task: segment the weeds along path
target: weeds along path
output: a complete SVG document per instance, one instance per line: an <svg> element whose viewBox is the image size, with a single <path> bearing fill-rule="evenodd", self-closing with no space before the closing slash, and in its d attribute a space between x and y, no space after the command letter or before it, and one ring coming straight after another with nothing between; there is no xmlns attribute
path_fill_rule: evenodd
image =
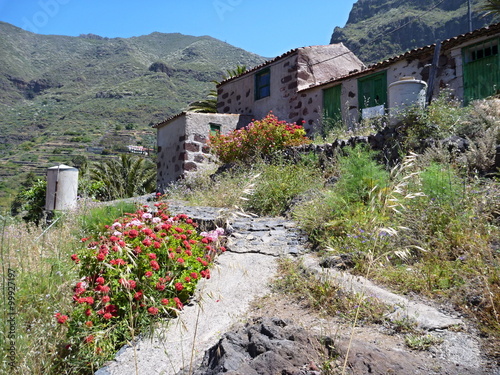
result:
<svg viewBox="0 0 500 375"><path fill-rule="evenodd" d="M393 319L411 318L417 322L421 329L438 331L446 343L438 353L442 360L477 370L481 374L481 356L478 342L462 332L447 328L460 326L464 324L458 317L450 317L427 305L415 303L377 287L368 281L345 273L331 270L325 271L319 265L318 259L306 252L306 240L297 229L295 224L282 218L255 218L239 216L225 209L190 207L178 202L169 202L172 214L184 213L195 219L203 229L213 229L214 225L226 227L228 234L227 251L217 258L210 280L201 280L193 300L182 312L179 317L156 329L152 334L140 337L136 342L121 349L114 360L96 372L97 375L158 374L191 374L199 365L206 350L215 345L224 333L228 332L235 323L241 323L245 318L253 301L268 294L270 281L276 276L278 258L288 256L303 257L305 266L322 278L327 277L349 290L376 297L383 302L394 306Z"/></svg>

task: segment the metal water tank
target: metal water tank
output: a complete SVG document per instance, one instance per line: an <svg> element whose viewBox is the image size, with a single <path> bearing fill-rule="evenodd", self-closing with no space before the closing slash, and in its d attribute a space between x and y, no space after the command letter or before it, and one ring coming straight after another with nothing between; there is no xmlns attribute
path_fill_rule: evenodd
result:
<svg viewBox="0 0 500 375"><path fill-rule="evenodd" d="M409 108L415 106L419 106L423 108L425 105L427 85L425 81L414 79L414 77L404 77L399 80L389 85L388 91L389 121L391 125L395 125L401 121L405 111Z"/></svg>
<svg viewBox="0 0 500 375"><path fill-rule="evenodd" d="M78 180L78 169L76 168L61 164L47 169L47 184L45 209L48 211L57 210L67 210L76 207L77 202Z"/></svg>

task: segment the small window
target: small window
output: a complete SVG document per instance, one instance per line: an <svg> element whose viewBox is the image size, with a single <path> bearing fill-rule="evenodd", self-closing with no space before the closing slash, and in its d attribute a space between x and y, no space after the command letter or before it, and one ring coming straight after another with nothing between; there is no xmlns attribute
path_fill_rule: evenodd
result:
<svg viewBox="0 0 500 375"><path fill-rule="evenodd" d="M255 100L257 100L270 96L270 71L269 69L265 69L255 74Z"/></svg>
<svg viewBox="0 0 500 375"><path fill-rule="evenodd" d="M221 125L219 124L214 123L210 123L210 136L216 136L220 134L221 130Z"/></svg>
<svg viewBox="0 0 500 375"><path fill-rule="evenodd" d="M465 49L465 62L468 63L492 56L498 55L498 39L493 39L488 41L474 45Z"/></svg>

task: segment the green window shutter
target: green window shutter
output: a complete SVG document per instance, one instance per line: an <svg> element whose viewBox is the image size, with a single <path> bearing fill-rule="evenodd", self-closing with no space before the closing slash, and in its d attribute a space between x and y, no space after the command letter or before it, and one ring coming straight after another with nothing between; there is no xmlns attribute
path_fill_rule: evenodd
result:
<svg viewBox="0 0 500 375"><path fill-rule="evenodd" d="M330 121L334 123L338 122L342 120L341 103L341 84L333 87L323 90L323 115L326 121Z"/></svg>
<svg viewBox="0 0 500 375"><path fill-rule="evenodd" d="M471 100L480 99L496 94L500 92L500 67L499 38L495 38L462 49L463 63L464 103L466 106Z"/></svg>
<svg viewBox="0 0 500 375"><path fill-rule="evenodd" d="M369 76L358 79L358 89L359 109L368 108L381 105L387 106L387 79L386 70Z"/></svg>
<svg viewBox="0 0 500 375"><path fill-rule="evenodd" d="M270 69L268 68L260 71L255 74L255 100L257 100L270 96Z"/></svg>
<svg viewBox="0 0 500 375"><path fill-rule="evenodd" d="M210 136L215 136L219 134L220 134L221 130L221 126L220 124L210 123Z"/></svg>

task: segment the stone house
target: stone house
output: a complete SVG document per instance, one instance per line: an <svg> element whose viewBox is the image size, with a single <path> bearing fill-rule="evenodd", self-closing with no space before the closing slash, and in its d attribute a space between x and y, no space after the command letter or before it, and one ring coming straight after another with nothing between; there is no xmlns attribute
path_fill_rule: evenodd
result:
<svg viewBox="0 0 500 375"><path fill-rule="evenodd" d="M500 23L445 40L440 43L421 47L366 67L344 44L297 48L218 84L217 114L206 114L183 112L154 126L157 130L158 156L158 185L160 189L172 182L204 167L209 153L205 142L209 134L218 131L224 133L245 126L253 119L261 119L271 111L281 120L303 124L308 133L320 131L328 121L342 121L352 127L364 117L390 113L391 86L411 77L411 81L421 83L424 88L424 102L436 96L444 89L451 90L454 96L466 104L473 100L499 93L500 87L500 57L499 53Z"/></svg>
<svg viewBox="0 0 500 375"><path fill-rule="evenodd" d="M207 161L210 155L206 144L209 134L224 133L247 125L252 120L249 116L234 114L223 115L208 113L181 112L152 127L157 129L157 185L159 190L163 190L170 183L184 177L190 173L202 170L208 166Z"/></svg>
<svg viewBox="0 0 500 375"><path fill-rule="evenodd" d="M453 96L467 105L471 100L483 98L500 93L500 55L498 49L500 37L500 23L499 23L445 40L440 43L422 47L388 59L342 77L333 77L326 81L317 83L297 91L300 96L305 98L322 97L321 110L324 117L340 118L346 123L351 125L362 119L364 110L382 107L382 114L387 113L391 98L391 87L405 79L412 78L414 82L425 82L426 90L425 94L427 103L433 97L438 96L443 89L450 90ZM367 110L367 117L371 115Z"/></svg>
<svg viewBox="0 0 500 375"><path fill-rule="evenodd" d="M218 85L218 112L224 114L234 113L248 115L256 119L264 118L271 110L279 119L300 124L304 121L304 126L308 132L312 131L321 116L321 93L310 95L300 92L309 87L313 86L323 81L341 77L365 68L364 64L347 48L340 43L323 46L304 47L295 49L253 68L238 76L225 80Z"/></svg>
<svg viewBox="0 0 500 375"><path fill-rule="evenodd" d="M298 48L219 84L218 89L218 112L246 114L261 119L271 110L281 119L293 122L305 121L304 126L309 132L321 129L325 120L342 121L352 126L360 121L364 112L366 117L388 112L390 84L412 77L412 81L421 81L426 87L427 101L445 88L451 90L454 96L466 104L474 99L482 98L498 93L500 86L500 67L498 49L500 30L499 23L434 44L418 48L366 67L354 54L341 44L335 45Z"/></svg>

